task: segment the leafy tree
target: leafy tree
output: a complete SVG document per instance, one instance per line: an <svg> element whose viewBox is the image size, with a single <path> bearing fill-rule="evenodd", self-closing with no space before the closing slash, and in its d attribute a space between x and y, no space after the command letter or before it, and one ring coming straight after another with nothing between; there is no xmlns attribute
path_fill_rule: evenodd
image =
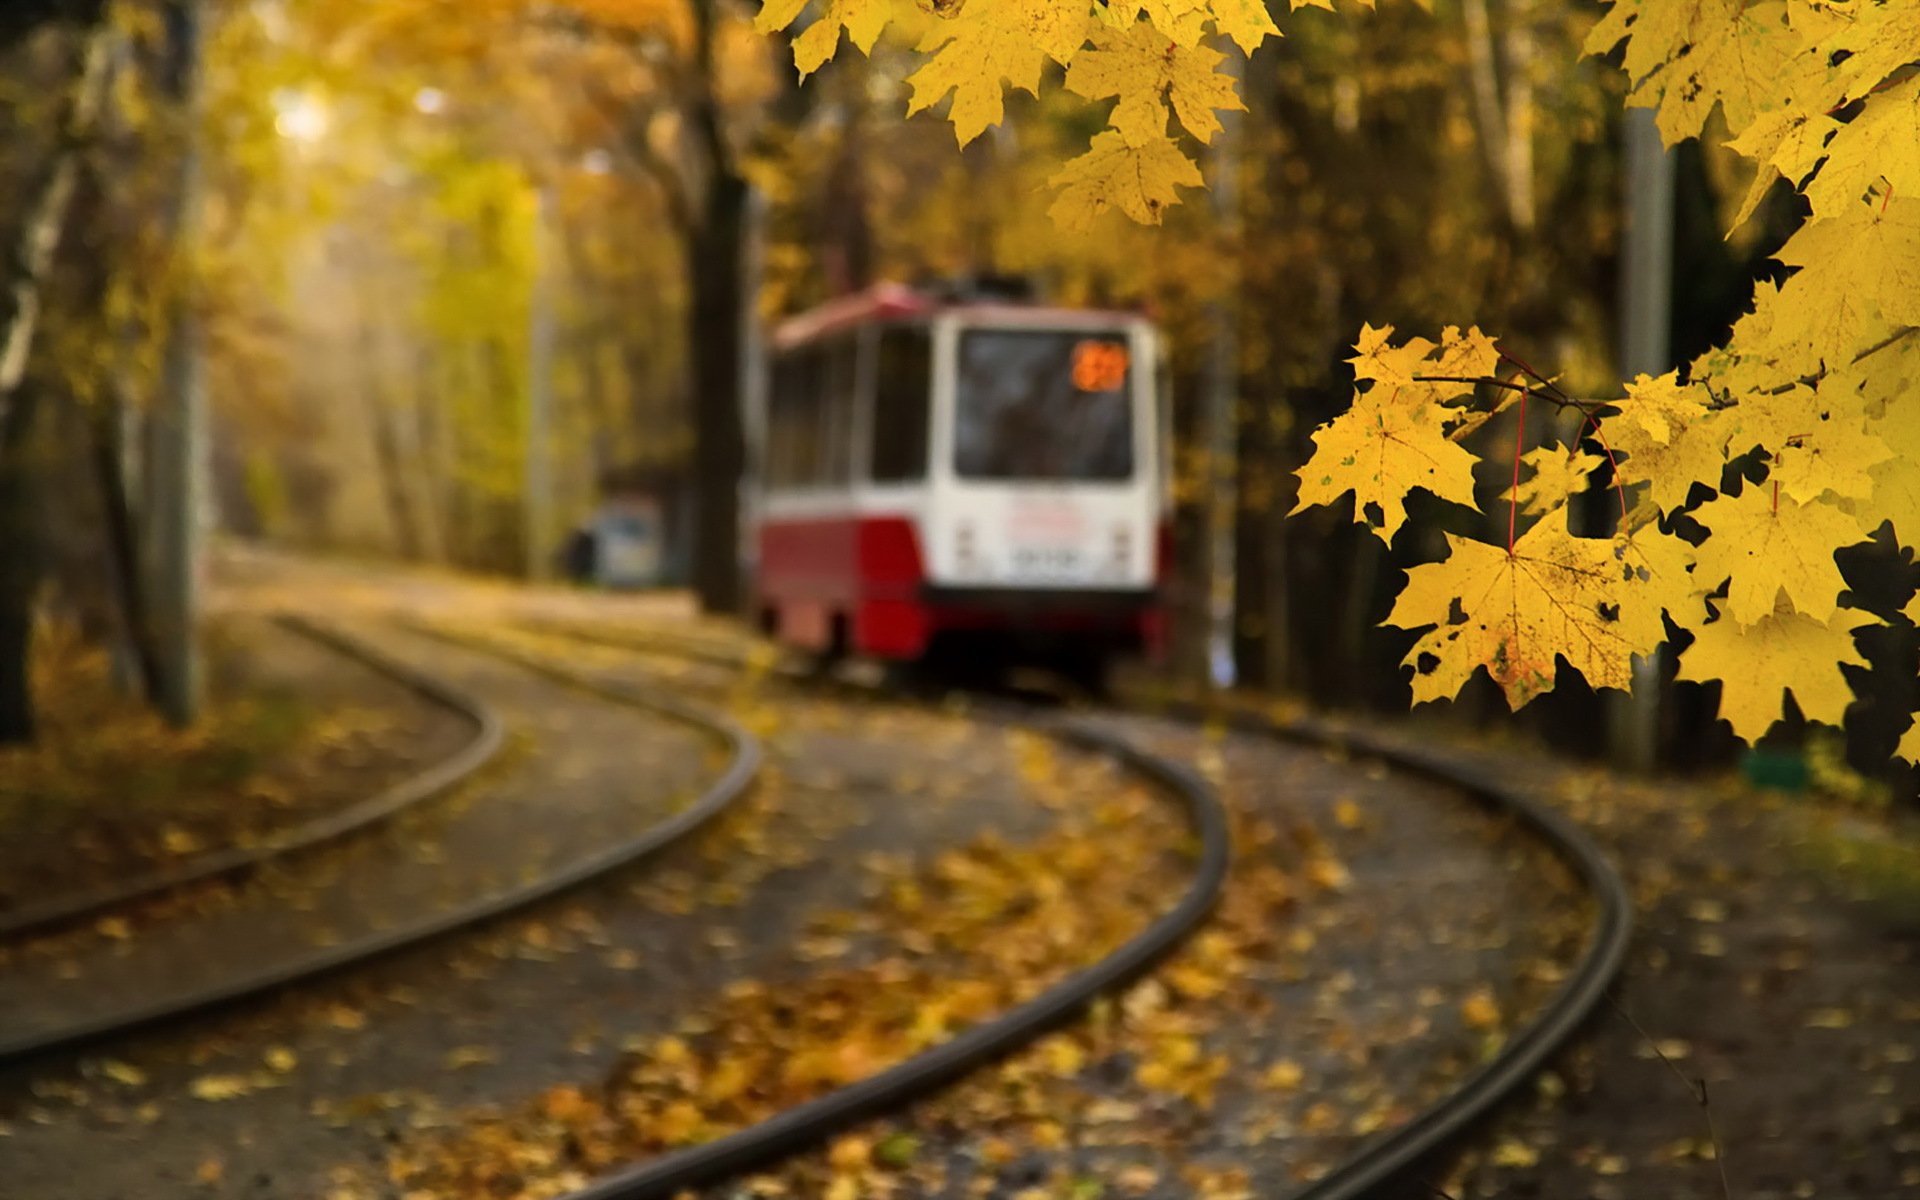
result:
<svg viewBox="0 0 1920 1200"><path fill-rule="evenodd" d="M1725 342L1677 371L1628 383L1625 398L1576 396L1475 329L1395 342L1388 327L1363 329L1353 361L1359 385L1349 408L1314 434L1317 452L1299 474L1301 507L1353 498L1354 520L1390 543L1416 489L1471 510L1477 455L1461 443L1500 413L1515 424L1504 536L1491 542L1451 535L1446 559L1414 569L1387 623L1425 632L1409 655L1416 701L1454 695L1477 670L1486 670L1516 709L1553 686L1562 661L1597 687L1628 687L1631 661L1679 634L1682 678L1720 681L1722 718L1749 741L1783 718L1786 695L1808 719L1838 723L1852 698L1842 667L1861 664L1853 633L1885 618L1853 604L1835 554L1877 538L1911 553L1920 542L1920 421L1911 410L1920 361L1920 98L1920 4L1795 0L1617 0L1586 42L1594 54L1624 43L1631 104L1652 108L1669 143L1701 134L1718 110L1731 148L1755 162L1759 174L1736 225L1780 177L1806 200L1808 217L1777 255L1783 277L1763 284ZM1107 129L1055 176L1057 218L1082 225L1110 207L1155 223L1200 176L1168 123L1205 142L1220 111L1238 106L1209 37L1256 50L1276 30L1264 6L1244 0L1088 5L1037 0L971 0L922 39L910 110L953 97L948 114L963 145L1002 117L1004 85L1036 92L1048 60L1065 67L1065 87L1094 100L1115 99ZM838 0L795 38L796 65L810 71L834 53L842 28L864 52L887 21L885 4ZM1581 536L1568 521L1574 501L1595 482L1616 493L1620 520L1611 537ZM1524 423L1548 408L1575 413L1579 428L1566 445L1524 455ZM785 28L802 10L790 1L765 8L763 23ZM1900 750L1920 760L1920 725ZM1480 103L1482 126L1496 124L1495 104Z"/></svg>

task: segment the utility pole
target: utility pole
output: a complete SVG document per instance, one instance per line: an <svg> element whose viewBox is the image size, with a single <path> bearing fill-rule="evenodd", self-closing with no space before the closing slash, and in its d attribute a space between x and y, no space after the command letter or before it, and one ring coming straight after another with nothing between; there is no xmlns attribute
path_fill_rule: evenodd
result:
<svg viewBox="0 0 1920 1200"><path fill-rule="evenodd" d="M1235 616L1235 529L1238 503L1236 414L1239 384L1239 288L1237 271L1231 273L1224 293L1209 305L1210 344L1205 377L1205 436L1208 470L1205 641L1206 677L1212 688L1229 688L1236 680L1233 633ZM1225 111L1210 154L1210 197L1216 217L1216 235L1224 245L1237 244L1240 228L1238 177L1241 161L1241 123L1237 112ZM1237 90L1245 78L1244 60L1237 48L1229 47L1221 69Z"/></svg>
<svg viewBox="0 0 1920 1200"><path fill-rule="evenodd" d="M740 385L745 454L741 481L740 561L749 580L758 577L757 540L751 534L757 526L761 502L761 467L765 455L768 372L766 341L759 310L759 301L765 270L768 198L760 188L749 183L747 192L740 304ZM864 436L856 444L866 445Z"/></svg>
<svg viewBox="0 0 1920 1200"><path fill-rule="evenodd" d="M527 374L528 397L523 508L525 569L528 579L538 581L550 578L552 563L551 383L554 333L553 304L554 244L551 230L553 205L550 184L541 184L536 191L533 237L533 275L529 307L529 350Z"/></svg>
<svg viewBox="0 0 1920 1200"><path fill-rule="evenodd" d="M145 472L151 556L154 638L161 667L159 708L175 727L193 723L200 709L202 668L197 627L201 604L206 458L206 405L202 334L192 249L198 238L203 185L200 128L203 116L201 0L172 0L165 10L168 50L163 86L178 118L180 163L170 225L179 277L171 300L159 395L148 428L149 470Z"/></svg>
<svg viewBox="0 0 1920 1200"><path fill-rule="evenodd" d="M1670 365L1674 175L1673 156L1664 148L1651 108L1629 108L1626 114L1624 137L1626 226L1622 249L1621 340L1618 365L1624 378L1665 372ZM1615 759L1635 771L1652 771L1658 760L1664 650L1633 659L1631 695L1615 697L1610 710L1610 733Z"/></svg>

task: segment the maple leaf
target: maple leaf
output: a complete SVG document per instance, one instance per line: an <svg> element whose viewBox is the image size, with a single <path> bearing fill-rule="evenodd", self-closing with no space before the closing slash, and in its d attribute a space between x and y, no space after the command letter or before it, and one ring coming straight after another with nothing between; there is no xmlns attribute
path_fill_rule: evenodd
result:
<svg viewBox="0 0 1920 1200"><path fill-rule="evenodd" d="M1520 483L1513 498L1522 512L1538 513L1562 506L1570 497L1586 491L1589 477L1605 461L1598 455L1554 444L1537 448L1522 456L1522 461L1533 473Z"/></svg>
<svg viewBox="0 0 1920 1200"><path fill-rule="evenodd" d="M949 117L961 146L1004 117L1002 82L1037 95L1045 57L1068 64L1085 41L1092 21L1088 5L1069 0L972 0L953 19L937 22L916 48L932 57L907 80L913 90L907 109L909 116L953 93Z"/></svg>
<svg viewBox="0 0 1920 1200"><path fill-rule="evenodd" d="M828 0L817 18L793 39L794 61L802 77L816 71L836 54L843 28L851 41L863 54L870 54L874 43L889 22L892 10L890 0ZM784 29L791 25L807 7L808 0L766 0L753 22L757 31L769 33Z"/></svg>
<svg viewBox="0 0 1920 1200"><path fill-rule="evenodd" d="M1407 629L1432 628L1418 639L1402 663L1415 667L1412 686L1415 703L1457 695L1476 669L1484 668L1516 710L1553 687L1557 657L1562 658L1594 687L1629 688L1632 656L1649 652L1665 638L1656 605L1639 601L1633 591L1650 583L1624 567L1616 540L1575 538L1566 531L1566 510L1560 509L1540 521L1517 541L1512 550L1449 534L1449 556L1441 562L1414 567L1385 624ZM1434 658L1432 669L1422 671L1427 656Z"/></svg>
<svg viewBox="0 0 1920 1200"><path fill-rule="evenodd" d="M1356 380L1383 383L1391 386L1420 387L1414 376L1429 373L1427 369L1429 357L1436 347L1430 340L1415 336L1398 346L1392 345L1393 326L1374 327L1364 323L1354 348L1358 353L1345 361L1353 365ZM1467 384L1455 388L1455 394L1466 392Z"/></svg>
<svg viewBox="0 0 1920 1200"><path fill-rule="evenodd" d="M1186 131L1204 143L1222 128L1214 113L1215 109L1242 110L1246 107L1234 91L1232 80L1215 69L1226 55L1207 46L1182 47L1146 22L1137 22L1123 31L1096 26L1089 47L1075 57L1065 76L1065 87L1091 100L1119 97L1109 123L1131 146L1138 147L1152 139L1165 139L1168 104Z"/></svg>
<svg viewBox="0 0 1920 1200"><path fill-rule="evenodd" d="M1878 3L1861 5L1847 13L1848 20L1816 48L1830 62L1837 62L1836 76L1844 82L1843 98L1850 100L1862 97L1895 72L1914 61L1920 42L1920 8L1910 4Z"/></svg>
<svg viewBox="0 0 1920 1200"><path fill-rule="evenodd" d="M1440 345L1416 336L1397 346L1392 343L1393 327L1364 325L1349 361L1362 385L1349 409L1314 432L1315 453L1296 473L1301 481L1296 509L1333 503L1350 490L1355 496L1355 519L1389 542L1405 520L1404 497L1416 487L1476 510L1472 476L1473 456L1455 443L1445 424L1460 414L1447 403L1474 390L1476 381L1497 366L1498 350L1478 329L1445 328Z"/></svg>
<svg viewBox="0 0 1920 1200"><path fill-rule="evenodd" d="M1216 29L1236 42L1246 54L1252 54L1268 36L1280 36L1280 31L1275 24L1264 0L1213 0L1211 5Z"/></svg>
<svg viewBox="0 0 1920 1200"><path fill-rule="evenodd" d="M1087 229L1101 213L1116 207L1138 222L1158 225L1166 208L1179 202L1177 187L1203 185L1203 176L1194 164L1165 136L1134 147L1118 132L1107 131L1095 136L1087 152L1067 163L1048 183L1060 190L1048 213L1063 229Z"/></svg>
<svg viewBox="0 0 1920 1200"><path fill-rule="evenodd" d="M1810 128L1830 126L1833 138L1829 153L1818 174L1803 189L1817 218L1842 214L1849 204L1858 203L1868 189L1884 179L1895 196L1920 196L1920 155L1913 151L1920 143L1920 75L1872 96L1853 120L1843 125L1824 117L1808 121Z"/></svg>
<svg viewBox="0 0 1920 1200"><path fill-rule="evenodd" d="M1202 38L1211 10L1210 0L1114 0L1105 7L1107 23L1116 28L1129 28L1142 16L1162 33L1180 46L1193 46ZM1255 0L1232 0L1234 4L1251 3Z"/></svg>
<svg viewBox="0 0 1920 1200"><path fill-rule="evenodd" d="M1808 222L1774 256L1785 265L1803 268L1783 284L1775 327L1783 337L1797 337L1826 348L1832 357L1847 356L1887 333L1886 324L1920 325L1920 198L1894 196L1886 203L1856 203L1844 215Z"/></svg>
<svg viewBox="0 0 1920 1200"><path fill-rule="evenodd" d="M1603 53L1625 38L1628 45L1623 63L1632 85L1630 105L1658 108L1657 123L1669 145L1701 131L1717 103L1732 130L1742 131L1758 112L1767 109L1802 49L1798 39L1782 36L1788 28L1788 6L1781 0L1747 4L1744 0L1618 0L1589 34L1585 47L1587 53Z"/></svg>
<svg viewBox="0 0 1920 1200"><path fill-rule="evenodd" d="M1295 511L1309 506L1331 504L1350 491L1354 494L1354 522L1366 525L1388 543L1405 521L1404 497L1415 487L1477 510L1473 485L1473 456L1445 436L1437 412L1422 394L1408 401L1404 389L1378 386L1357 395L1348 410L1314 432L1315 453L1297 473L1300 483ZM1375 522L1367 507L1376 506L1380 517Z"/></svg>
<svg viewBox="0 0 1920 1200"><path fill-rule="evenodd" d="M1741 625L1753 625L1773 615L1778 597L1783 590L1797 611L1822 622L1834 614L1844 582L1834 558L1835 550L1867 540L1856 517L1834 504L1818 501L1804 503L1782 496L1766 485L1748 485L1739 496L1721 496L1703 505L1692 515L1712 533L1697 551L1696 579L1707 589L1726 581L1730 587L1721 611Z"/></svg>
<svg viewBox="0 0 1920 1200"><path fill-rule="evenodd" d="M1907 547L1920 547L1920 424L1909 414L1884 416L1869 427L1882 437L1890 452L1888 458L1871 471L1873 490L1870 500L1863 507L1863 527L1877 528L1882 520L1891 521L1895 537Z"/></svg>
<svg viewBox="0 0 1920 1200"><path fill-rule="evenodd" d="M1891 459L1894 453L1884 440L1869 429L1857 410L1842 410L1839 415L1823 414L1811 406L1800 413L1802 427L1811 426L1813 431L1772 442L1772 460L1768 479L1779 484L1784 494L1797 501L1812 501L1828 494L1853 499L1867 498L1874 492L1872 468Z"/></svg>
<svg viewBox="0 0 1920 1200"><path fill-rule="evenodd" d="M1681 654L1678 678L1696 682L1721 681L1719 715L1747 743L1757 742L1783 715L1783 696L1790 691L1805 718L1838 726L1853 696L1840 665L1866 666L1853 641L1853 630L1884 622L1860 610L1837 608L1822 621L1782 605L1757 622L1743 624L1724 615L1696 630L1694 642Z"/></svg>
<svg viewBox="0 0 1920 1200"><path fill-rule="evenodd" d="M1920 719L1916 721L1903 735L1895 752L1896 756L1916 765L1920 765Z"/></svg>
<svg viewBox="0 0 1920 1200"><path fill-rule="evenodd" d="M1643 375L1626 385L1627 398L1613 403L1618 415L1602 419L1602 430L1608 444L1623 460L1619 473L1624 486L1647 486L1652 503L1667 513L1683 507L1696 480L1717 487L1725 460L1727 433L1722 415L1708 408L1706 390L1693 385L1679 385L1675 371L1656 378Z"/></svg>

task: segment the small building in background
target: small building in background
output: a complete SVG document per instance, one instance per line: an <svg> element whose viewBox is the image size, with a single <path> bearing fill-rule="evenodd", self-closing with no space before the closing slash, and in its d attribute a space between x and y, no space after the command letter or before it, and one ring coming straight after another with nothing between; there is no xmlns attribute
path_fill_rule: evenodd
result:
<svg viewBox="0 0 1920 1200"><path fill-rule="evenodd" d="M690 510L686 480L679 472L635 471L609 472L602 480L603 502L574 532L566 547L564 568L568 578L583 585L623 590L676 586L686 582L690 560Z"/></svg>

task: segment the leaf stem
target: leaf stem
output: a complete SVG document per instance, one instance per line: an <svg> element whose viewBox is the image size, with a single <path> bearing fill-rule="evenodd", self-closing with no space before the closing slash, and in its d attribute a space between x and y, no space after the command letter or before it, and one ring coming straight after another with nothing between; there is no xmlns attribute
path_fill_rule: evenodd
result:
<svg viewBox="0 0 1920 1200"><path fill-rule="evenodd" d="M1509 525L1507 539L1507 551L1510 558L1514 551L1517 516L1517 497L1520 480L1521 464L1524 443L1527 402L1532 392L1532 388L1524 388L1518 406L1518 419L1513 460L1513 474L1510 498Z"/></svg>
<svg viewBox="0 0 1920 1200"><path fill-rule="evenodd" d="M1588 428L1591 428L1602 447L1613 474L1614 489L1617 493L1621 509L1621 532L1625 533L1629 518L1629 510L1624 488L1624 480L1615 454L1602 428L1591 412L1587 413L1582 427L1574 440L1576 447Z"/></svg>

